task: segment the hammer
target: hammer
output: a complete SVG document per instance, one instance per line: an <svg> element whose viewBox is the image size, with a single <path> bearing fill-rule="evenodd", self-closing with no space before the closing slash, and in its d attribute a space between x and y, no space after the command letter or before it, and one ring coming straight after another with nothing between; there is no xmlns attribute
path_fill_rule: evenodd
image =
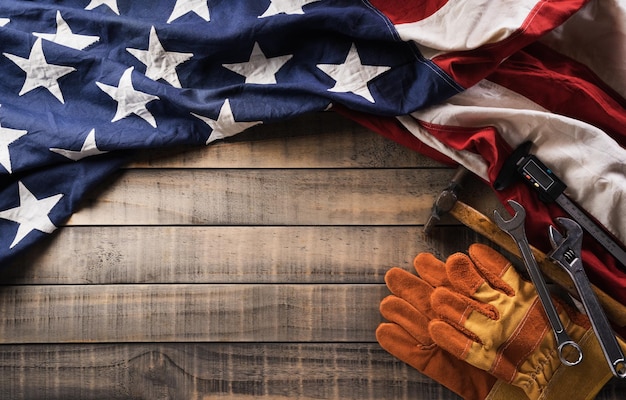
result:
<svg viewBox="0 0 626 400"><path fill-rule="evenodd" d="M423 228L426 235L430 234L433 228L438 222L442 216L450 212L458 199L458 191L462 188L461 183L464 178L469 172L465 167L461 165L457 169L451 180L443 191L437 197L432 207L431 214Z"/></svg>

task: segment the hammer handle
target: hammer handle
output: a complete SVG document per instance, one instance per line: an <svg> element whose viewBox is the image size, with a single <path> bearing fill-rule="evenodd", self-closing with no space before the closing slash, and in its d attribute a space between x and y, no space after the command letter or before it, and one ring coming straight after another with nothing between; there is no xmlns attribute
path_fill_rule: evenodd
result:
<svg viewBox="0 0 626 400"><path fill-rule="evenodd" d="M472 207L458 200L450 211L450 213L453 217L471 229L480 234L514 255L522 257L516 244L509 235L502 231L493 221ZM566 272L555 263L550 260L545 253L531 246L532 251L541 270L548 278L563 288L569 293L577 297L577 292L572 280ZM608 317L612 322L621 327L626 326L626 307L595 286L592 287L604 309Z"/></svg>

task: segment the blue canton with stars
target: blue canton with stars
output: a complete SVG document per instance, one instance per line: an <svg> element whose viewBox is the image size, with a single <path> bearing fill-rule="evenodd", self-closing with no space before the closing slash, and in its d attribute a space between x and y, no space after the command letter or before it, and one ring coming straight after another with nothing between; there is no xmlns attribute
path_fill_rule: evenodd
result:
<svg viewBox="0 0 626 400"><path fill-rule="evenodd" d="M432 64L422 58L415 46L400 41L390 21L366 1L350 0L115 0L19 1L3 0L0 4L0 240L0 265L64 223L76 208L84 194L125 163L132 150L180 145L204 145L236 134L254 125L285 119L308 112L324 110L335 104L374 115L401 115L443 100L461 90Z"/></svg>

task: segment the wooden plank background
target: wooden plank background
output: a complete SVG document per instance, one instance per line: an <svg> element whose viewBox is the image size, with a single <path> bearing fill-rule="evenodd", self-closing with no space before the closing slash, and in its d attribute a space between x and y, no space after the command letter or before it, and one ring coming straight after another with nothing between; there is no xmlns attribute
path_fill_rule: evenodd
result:
<svg viewBox="0 0 626 400"><path fill-rule="evenodd" d="M427 238L421 231L435 196L445 186L453 171L330 113L306 116L286 123L256 127L228 141L205 148L147 152L86 199L84 206L59 232L3 272L0 294L0 399L245 399L255 397L270 399L456 399L455 395L380 349L373 334L381 320L377 305L388 293L382 279L392 265L410 269L414 254L427 250L443 258L475 241L485 241L449 218ZM496 205L479 182L469 182L462 195L465 201L488 210ZM610 382L598 399L620 399L626 387L622 382Z"/></svg>

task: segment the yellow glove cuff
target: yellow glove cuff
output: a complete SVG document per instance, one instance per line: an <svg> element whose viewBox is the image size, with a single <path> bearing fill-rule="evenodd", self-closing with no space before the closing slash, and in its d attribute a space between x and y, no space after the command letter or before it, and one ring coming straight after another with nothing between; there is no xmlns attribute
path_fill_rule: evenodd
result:
<svg viewBox="0 0 626 400"><path fill-rule="evenodd" d="M606 362L598 341L593 331L589 329L578 342L584 354L583 361L578 365L571 367L563 366L559 367L538 400L592 400L602 388L613 376ZM499 379L484 400L528 400L527 394L520 388ZM621 348L626 348L626 344L618 337Z"/></svg>
<svg viewBox="0 0 626 400"><path fill-rule="evenodd" d="M608 366L596 336L592 330L588 330L578 342L583 352L583 359L580 364L570 367L562 365L555 373L549 384L544 390L539 398L542 400L552 400L593 399L602 388L613 376ZM625 347L624 343L618 338L621 348Z"/></svg>
<svg viewBox="0 0 626 400"><path fill-rule="evenodd" d="M522 389L516 386L507 383L501 380L498 380L491 390L488 395L484 400L529 400L528 396L525 393Z"/></svg>

